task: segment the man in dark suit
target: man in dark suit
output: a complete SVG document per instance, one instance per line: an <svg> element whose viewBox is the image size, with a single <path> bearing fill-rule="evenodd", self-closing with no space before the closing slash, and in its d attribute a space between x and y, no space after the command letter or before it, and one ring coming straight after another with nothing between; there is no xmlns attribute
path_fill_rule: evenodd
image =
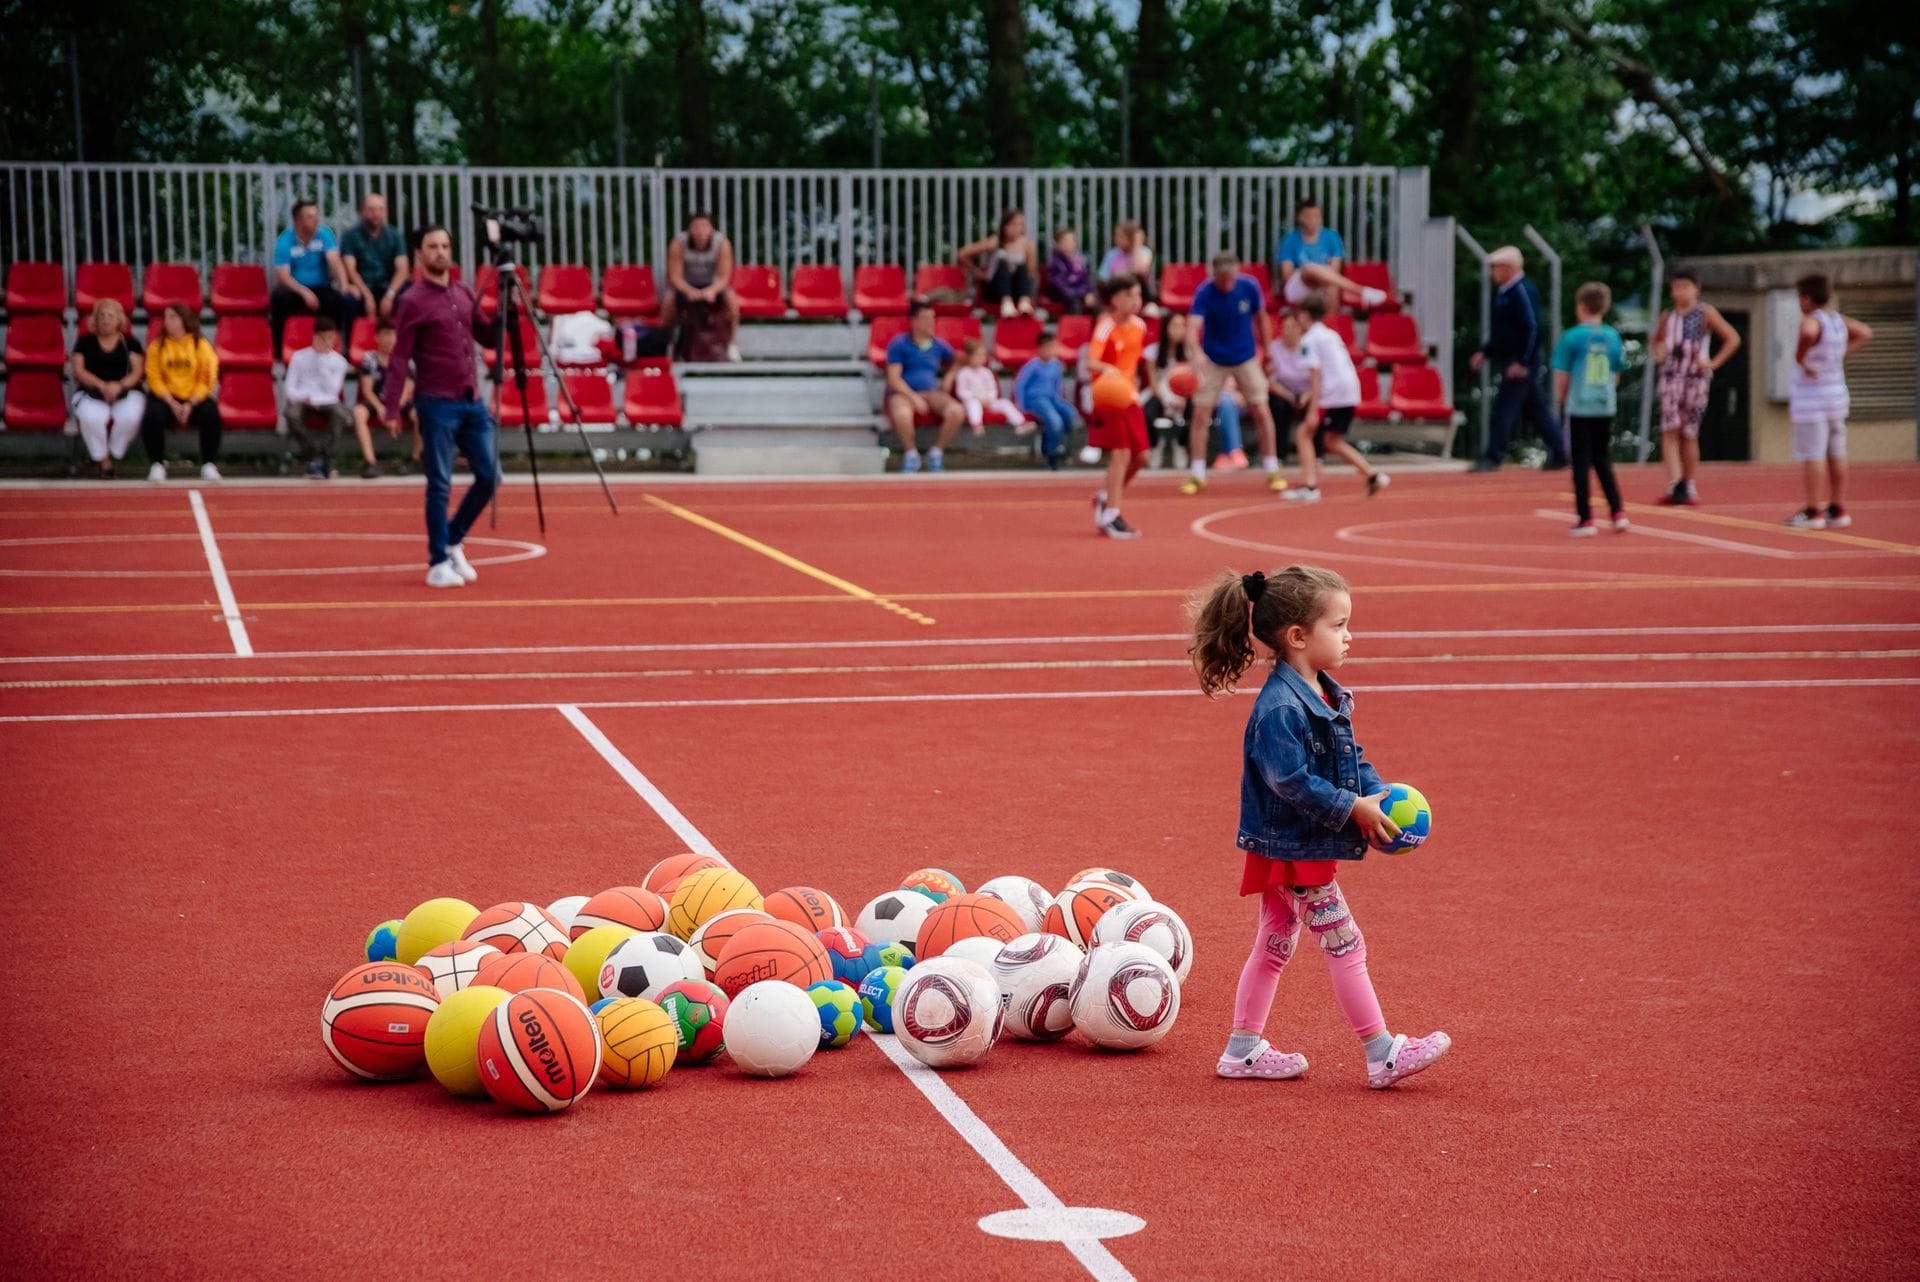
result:
<svg viewBox="0 0 1920 1282"><path fill-rule="evenodd" d="M1518 248L1504 245L1489 256L1489 272L1497 288L1491 307L1490 330L1481 348L1472 354L1469 365L1475 371L1492 362L1500 378L1493 405L1486 453L1472 466L1475 473L1499 470L1517 421L1524 413L1534 422L1550 454L1542 469L1550 471L1569 466L1565 438L1539 379L1547 334L1544 313L1532 283L1525 278L1523 256Z"/></svg>

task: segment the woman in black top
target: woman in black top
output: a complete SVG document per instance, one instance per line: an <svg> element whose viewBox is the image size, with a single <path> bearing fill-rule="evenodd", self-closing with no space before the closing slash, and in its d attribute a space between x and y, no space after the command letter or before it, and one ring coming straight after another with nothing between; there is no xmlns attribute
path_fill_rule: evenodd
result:
<svg viewBox="0 0 1920 1282"><path fill-rule="evenodd" d="M69 364L77 390L71 404L85 445L103 480L113 476L113 460L122 459L141 428L146 398L141 388L144 378L144 352L141 344L131 333L126 312L118 301L102 298L92 310L91 331L77 341Z"/></svg>

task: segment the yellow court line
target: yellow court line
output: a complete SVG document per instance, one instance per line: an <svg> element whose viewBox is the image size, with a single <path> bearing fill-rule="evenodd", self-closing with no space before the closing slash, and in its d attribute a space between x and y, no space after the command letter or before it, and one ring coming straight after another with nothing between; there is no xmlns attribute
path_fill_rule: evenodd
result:
<svg viewBox="0 0 1920 1282"><path fill-rule="evenodd" d="M812 565L707 517L647 493L642 496L647 503L762 555L788 568L827 584L854 598L870 602L921 625L932 625L936 620Z"/></svg>
<svg viewBox="0 0 1920 1282"><path fill-rule="evenodd" d="M1805 537L1827 543L1841 543L1910 556L1920 555L1920 546L1855 535L1840 531L1802 530L1782 524L1701 511L1689 507L1652 505L1628 503L1627 508L1633 511L1778 534Z"/></svg>

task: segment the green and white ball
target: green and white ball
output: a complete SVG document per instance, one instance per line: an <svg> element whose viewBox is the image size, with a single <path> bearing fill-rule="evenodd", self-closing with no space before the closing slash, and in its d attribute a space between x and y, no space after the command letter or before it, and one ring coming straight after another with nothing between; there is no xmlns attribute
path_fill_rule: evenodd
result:
<svg viewBox="0 0 1920 1282"><path fill-rule="evenodd" d="M1384 853L1397 854L1406 852L1422 844L1430 835L1432 820L1431 809L1425 797L1416 789L1406 784L1391 784L1381 805L1386 817L1400 829L1400 836L1391 843L1375 845Z"/></svg>

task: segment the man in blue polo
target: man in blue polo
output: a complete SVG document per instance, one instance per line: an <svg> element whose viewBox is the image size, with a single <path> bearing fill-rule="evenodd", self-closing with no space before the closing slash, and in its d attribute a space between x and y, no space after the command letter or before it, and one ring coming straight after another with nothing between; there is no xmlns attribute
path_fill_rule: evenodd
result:
<svg viewBox="0 0 1920 1282"><path fill-rule="evenodd" d="M316 203L302 199L293 206L292 225L277 238L273 254L273 286L270 298L270 323L274 353L279 353L286 318L297 314L330 315L343 335L350 335L352 322L360 313L359 297L350 293L337 239L331 229L322 225Z"/></svg>
<svg viewBox="0 0 1920 1282"><path fill-rule="evenodd" d="M1191 478L1181 486L1181 493L1195 496L1205 489L1208 431L1212 415L1228 378L1237 385L1255 424L1269 488L1276 492L1287 488L1281 476L1266 379L1260 357L1272 335L1264 292L1253 278L1241 272L1238 256L1225 251L1212 258L1212 276L1197 289L1191 306L1189 343L1196 343L1204 359L1196 364L1197 386L1191 401L1189 451Z"/></svg>
<svg viewBox="0 0 1920 1282"><path fill-rule="evenodd" d="M952 346L935 335L935 311L932 303L918 298L909 309L909 332L893 339L886 349L886 412L901 442L903 451L902 472L919 472L923 462L915 440L916 415L932 415L938 423L936 443L927 456L928 471L943 471L943 451L963 423L964 409L951 392L956 355Z"/></svg>

